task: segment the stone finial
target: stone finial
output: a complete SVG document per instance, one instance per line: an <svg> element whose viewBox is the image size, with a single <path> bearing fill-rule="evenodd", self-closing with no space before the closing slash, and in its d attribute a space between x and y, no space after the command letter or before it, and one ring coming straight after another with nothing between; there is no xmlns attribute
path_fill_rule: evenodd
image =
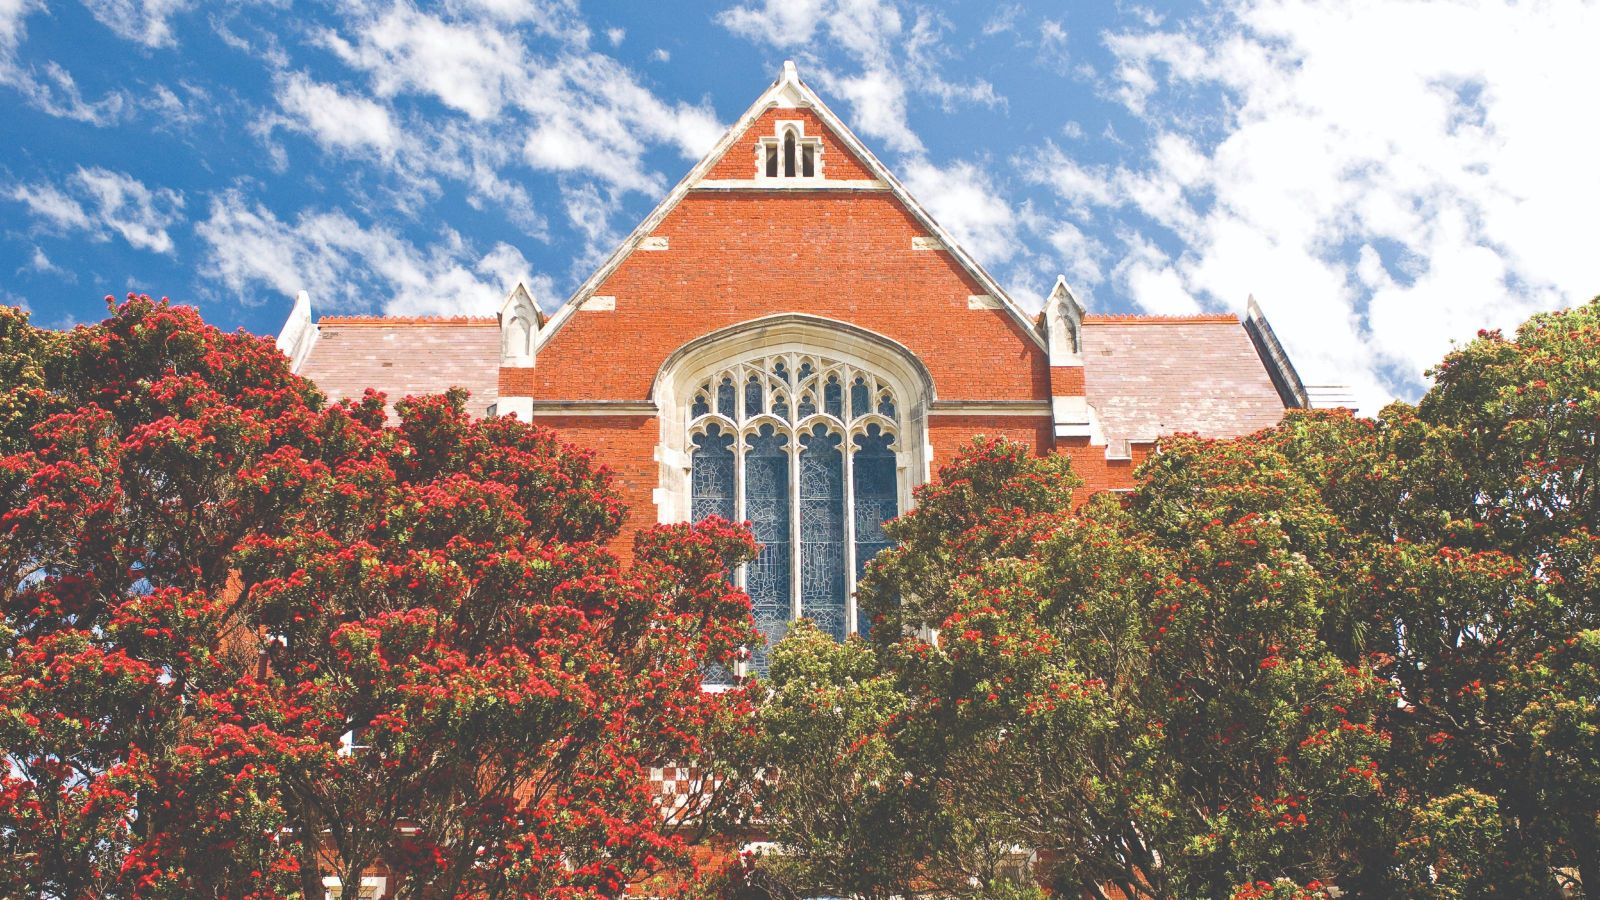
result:
<svg viewBox="0 0 1600 900"><path fill-rule="evenodd" d="M538 305L524 284L519 282L508 295L499 312L499 319L501 330L501 367L531 368L534 363L536 338L544 319Z"/></svg>
<svg viewBox="0 0 1600 900"><path fill-rule="evenodd" d="M312 318L309 294L305 291L300 291L288 316L276 339L276 346L289 360L292 371L298 371L319 336L319 330Z"/></svg>
<svg viewBox="0 0 1600 900"><path fill-rule="evenodd" d="M1082 365L1081 327L1085 309L1067 284L1063 275L1059 276L1045 304L1045 323L1051 366Z"/></svg>

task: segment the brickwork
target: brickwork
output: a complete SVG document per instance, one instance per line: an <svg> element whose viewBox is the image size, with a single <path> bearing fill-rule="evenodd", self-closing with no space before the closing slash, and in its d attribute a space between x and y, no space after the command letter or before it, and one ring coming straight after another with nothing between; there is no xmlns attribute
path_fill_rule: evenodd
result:
<svg viewBox="0 0 1600 900"><path fill-rule="evenodd" d="M960 449L977 437L1002 437L1029 445L1037 456L1049 453L1053 448L1053 424L1050 415L1026 416L941 415L930 417L928 431L929 440L934 449L932 460L935 475L940 467L949 463Z"/></svg>
<svg viewBox="0 0 1600 900"><path fill-rule="evenodd" d="M540 350L536 368L507 373L500 384L505 394L527 385L533 398L644 400L665 357L688 341L721 328L777 312L801 312L845 321L898 341L923 360L931 372L939 399L1038 399L1050 396L1047 354L1004 309L969 309L967 297L982 290L946 251L912 250L911 237L927 234L894 196L885 192L753 192L688 194L655 231L671 239L668 252L634 252L595 292L617 298L615 312L576 311Z"/></svg>
<svg viewBox="0 0 1600 900"><path fill-rule="evenodd" d="M1051 396L1085 396L1085 374L1083 366L1056 366L1049 369L1050 384Z"/></svg>
<svg viewBox="0 0 1600 900"><path fill-rule="evenodd" d="M630 560L634 533L656 521L656 509L651 498L658 481L658 465L652 456L660 435L658 420L652 416L539 416L534 419L535 424L554 429L568 442L594 451L596 462L611 470L614 477L613 483L629 511L614 549L626 559Z"/></svg>

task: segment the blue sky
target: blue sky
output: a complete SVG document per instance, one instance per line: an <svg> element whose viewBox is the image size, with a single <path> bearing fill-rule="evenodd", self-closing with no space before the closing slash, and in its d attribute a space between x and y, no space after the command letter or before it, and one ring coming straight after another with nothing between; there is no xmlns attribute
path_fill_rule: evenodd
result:
<svg viewBox="0 0 1600 900"><path fill-rule="evenodd" d="M559 303L793 57L802 74L1023 305L1034 306L1061 272L1094 312L1239 311L1254 293L1309 382L1350 384L1369 411L1389 396L1415 397L1423 369L1457 339L1600 294L1598 119L1600 8L1593 3L1218 1L1197 5L948 3L922 6L888 0L731 0L709 3L476 0L310 4L181 0L0 1L0 206L0 301L29 306L38 324L61 327L102 317L104 294L141 290L195 304L217 325L274 333L301 288L319 312L491 313L513 283L525 280L548 310Z"/></svg>

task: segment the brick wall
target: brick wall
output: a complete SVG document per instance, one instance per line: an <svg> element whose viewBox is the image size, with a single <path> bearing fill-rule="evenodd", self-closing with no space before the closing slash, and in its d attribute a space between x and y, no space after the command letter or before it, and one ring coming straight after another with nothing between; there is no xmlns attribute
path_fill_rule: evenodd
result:
<svg viewBox="0 0 1600 900"><path fill-rule="evenodd" d="M1042 399L1050 396L1047 355L1005 310L969 308L968 297L983 290L943 250L912 250L911 237L926 234L893 196L885 192L821 191L690 193L654 232L669 239L668 251L635 251L594 293L617 298L614 311L576 311L540 350L536 368L502 372L500 392L549 399L646 399L653 379L667 355L690 340L728 326L778 312L802 312L846 321L900 342L926 363L941 399Z"/></svg>
<svg viewBox="0 0 1600 900"><path fill-rule="evenodd" d="M612 469L614 486L629 510L621 532L613 547L626 561L630 559L634 534L640 529L654 523L657 517L651 494L658 482L658 465L652 456L659 437L659 422L654 416L535 416L535 423L556 430L567 442L595 451L597 463Z"/></svg>

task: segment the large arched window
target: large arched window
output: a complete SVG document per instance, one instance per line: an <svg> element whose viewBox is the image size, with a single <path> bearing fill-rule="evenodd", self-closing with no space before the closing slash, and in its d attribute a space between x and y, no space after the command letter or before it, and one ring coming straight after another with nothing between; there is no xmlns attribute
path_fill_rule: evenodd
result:
<svg viewBox="0 0 1600 900"><path fill-rule="evenodd" d="M888 379L870 369L819 353L786 352L747 359L712 371L693 386L687 418L691 451L691 516L696 519L715 514L750 522L762 547L759 557L736 575L752 599L756 621L770 645L781 639L793 619L804 616L838 639L866 627L852 600L854 583L868 561L888 544L881 525L900 511L898 450L903 402ZM752 652L751 668L764 672L767 651L759 647Z"/></svg>

